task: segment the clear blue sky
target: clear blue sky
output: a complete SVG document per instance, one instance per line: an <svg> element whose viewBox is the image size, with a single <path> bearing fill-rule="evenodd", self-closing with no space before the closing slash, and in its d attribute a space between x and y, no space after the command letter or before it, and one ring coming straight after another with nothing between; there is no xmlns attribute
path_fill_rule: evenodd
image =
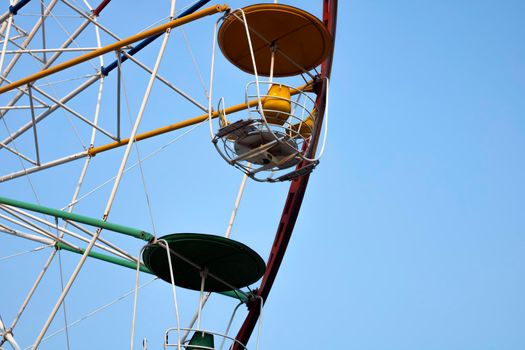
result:
<svg viewBox="0 0 525 350"><path fill-rule="evenodd" d="M525 270L525 232L523 207L525 168L525 61L524 28L521 15L525 9L522 1L342 1L340 6L337 48L335 58L329 152L313 181L311 196L306 199L301 227L315 226L315 235L297 238L302 242L293 246L289 260L305 258L303 292L315 283L315 297L324 301L297 312L297 319L307 320L309 311L315 310L310 320L321 327L333 327L334 331L320 337L332 345L339 344L352 349L525 349L525 286L523 277ZM293 276L295 272L290 267L286 275ZM301 297L301 304L310 300ZM308 328L308 321L301 321Z"/></svg>
<svg viewBox="0 0 525 350"><path fill-rule="evenodd" d="M525 230L523 206L525 194L525 27L523 23L524 1L358 1L340 0L330 101L329 138L325 155L312 176L291 243L265 309L261 337L261 349L339 348L350 349L525 349ZM143 164L158 234L185 232L224 233L241 176L215 154L205 127ZM288 185L249 183L232 236L252 247L267 258ZM72 293L68 308L70 322L134 287L134 272L90 261ZM123 348L128 344L131 309L131 298L71 329L72 349ZM141 291L137 339L147 336L152 348L160 348L164 329L175 325L169 284L157 282ZM16 271L15 283L0 282L0 313L5 321L13 318L19 304L48 255L48 251L0 262L0 276ZM139 173L136 169L123 181L110 221L151 230ZM42 204L59 208L68 203L83 162L49 170L33 177ZM30 345L60 290L57 264L15 336L24 346ZM121 36L132 34L162 17L160 8L132 8L117 1L109 5L104 15ZM181 108L157 85L142 131L198 114L195 110ZM194 73L187 55L181 61L173 43L160 71L187 89L203 94ZM249 77L235 71L221 60L224 70L218 73L217 96L226 95L227 105L243 101L243 88ZM115 174L122 151L96 156L85 191ZM187 30L207 82L212 20L206 20L202 31ZM206 312L204 325L221 332L235 303L218 297ZM77 212L99 217L109 193L109 186L79 205ZM0 184L1 194L35 202L26 180ZM0 257L36 246L32 243L0 236ZM180 290L184 326L197 305L197 294ZM171 140L175 134L140 144L142 156ZM134 119L145 81L129 90ZM106 233L107 237L137 254L141 244ZM66 277L79 257L63 254ZM158 46L138 56L152 66ZM41 348L65 348L63 335ZM319 15L318 7L308 1L308 9ZM63 327L61 315L51 329ZM138 11L145 17L144 22L136 20ZM108 101L105 112L114 112ZM232 7L245 4L237 0Z"/></svg>

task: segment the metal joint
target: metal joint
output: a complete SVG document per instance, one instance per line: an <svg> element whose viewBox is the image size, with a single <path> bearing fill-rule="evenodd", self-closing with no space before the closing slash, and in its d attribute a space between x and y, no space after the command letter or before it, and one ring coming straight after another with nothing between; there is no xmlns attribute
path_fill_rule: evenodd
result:
<svg viewBox="0 0 525 350"><path fill-rule="evenodd" d="M255 290L255 291L249 294L249 298L245 303L247 307L248 310L252 310L254 308L258 309L259 308L260 308L261 299L257 297L258 295L258 290Z"/></svg>
<svg viewBox="0 0 525 350"><path fill-rule="evenodd" d="M322 85L323 79L321 76L322 75L316 75L313 81L312 82L312 89L315 93L320 94L322 89Z"/></svg>
<svg viewBox="0 0 525 350"><path fill-rule="evenodd" d="M31 0L22 0L17 3L17 4L9 6L9 12L13 15L17 15L18 11L19 10L27 4Z"/></svg>
<svg viewBox="0 0 525 350"><path fill-rule="evenodd" d="M10 6L9 7L9 12L13 15L17 15L18 11L17 13L18 9L14 8L16 7L12 5Z"/></svg>

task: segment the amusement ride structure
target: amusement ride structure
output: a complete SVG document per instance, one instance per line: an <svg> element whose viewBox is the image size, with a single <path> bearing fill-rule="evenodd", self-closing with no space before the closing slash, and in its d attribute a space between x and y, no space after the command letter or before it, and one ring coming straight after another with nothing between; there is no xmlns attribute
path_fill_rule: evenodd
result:
<svg viewBox="0 0 525 350"><path fill-rule="evenodd" d="M136 342L147 327L139 325L141 295L146 284L140 284L140 276L153 275L157 284L168 285L173 299L176 324L162 324L164 349L247 349L275 280L297 220L310 175L320 163L327 139L330 80L336 26L337 0L298 1L246 4L210 4L210 0L187 2L171 0L160 16L150 3L137 13L134 2L61 0L13 0L0 17L0 274L2 278L0 309L0 348L26 349L46 348L56 334L65 334L68 349L74 323L68 321L66 306L81 277L89 274L86 262L97 261L135 273L128 295L132 299L130 348L148 348L147 340ZM148 188L170 179L191 179L197 184L192 191L207 191L214 185L222 190L234 175L242 177L224 235L185 232L156 235L165 226L154 219L151 201L168 202L169 185L153 196ZM245 188L249 180L270 192L273 188L287 186L285 202L273 200L272 206L281 211L279 222L268 223L277 229L272 243L266 236L269 254L264 260L258 247L230 238ZM205 308L214 293L237 302L234 308L223 313L225 327L216 330L205 325ZM156 165L159 170L145 181L145 162L169 151L172 165ZM48 276L53 268L60 272L59 294L52 299L40 290L49 288ZM203 125L193 144L171 146ZM252 221L270 220L261 207L251 206ZM216 196L208 196L225 208L232 199L216 188ZM134 228L136 222L139 215L151 218L151 229ZM196 295L197 301L181 302L181 293ZM203 212L200 228L216 217ZM16 259L40 253L40 258L21 263ZM61 265L66 256L74 262L69 270ZM165 118L172 115L191 115L174 122ZM187 166L185 155L194 156L194 165ZM211 149L210 161L197 158ZM79 322L106 308L102 307L81 318ZM140 192L144 207L135 207ZM82 290L89 295L102 285ZM189 79L190 70L195 68L197 79ZM112 12L112 7L127 6L126 10ZM228 105L226 101L237 98L237 105ZM244 318L236 312L245 305ZM120 26L134 32L123 35ZM259 348L258 341L252 341L250 348ZM36 303L35 299L47 299L45 304ZM188 59L180 58L185 47ZM193 310L187 318L183 309ZM144 157L144 148L152 151ZM61 321L64 327L54 330Z"/></svg>

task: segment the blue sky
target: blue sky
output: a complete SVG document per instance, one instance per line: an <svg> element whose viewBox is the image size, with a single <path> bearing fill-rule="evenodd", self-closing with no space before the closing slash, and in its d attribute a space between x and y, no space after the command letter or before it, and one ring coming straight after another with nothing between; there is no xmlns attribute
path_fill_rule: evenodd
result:
<svg viewBox="0 0 525 350"><path fill-rule="evenodd" d="M322 168L314 179L326 186L307 200L306 207L315 210L315 202L334 203L318 234L328 241L323 246L329 266L314 263L320 272L333 269L320 283L327 287L325 298L341 298L333 303L333 325L341 325L336 339L344 338L348 348L363 349L518 349L523 347L524 242L523 209L524 179L525 81L524 46L519 39L525 33L518 15L524 10L521 2L474 2L354 1L341 3L333 83L332 136L325 163L332 163L331 172Z"/></svg>
<svg viewBox="0 0 525 350"><path fill-rule="evenodd" d="M362 349L525 349L525 254L525 226L523 222L525 127L525 54L523 16L525 4L519 1L344 1L340 2L330 101L329 138L324 158L312 175L291 243L265 309L261 337L261 349L295 349L311 347ZM214 153L205 125L186 140L143 163L158 235L174 232L205 232L223 235L242 174L227 165ZM288 184L261 184L249 181L232 237L250 245L266 259L284 202ZM134 273L89 261L68 302L71 321L133 288ZM71 329L72 348L128 347L131 305L129 299ZM169 285L159 281L141 291L137 339L147 336L152 348L161 348L163 330L174 324ZM124 181L109 220L151 230L139 172L134 170ZM82 165L80 161L33 176L42 204L59 208L68 202ZM0 263L0 275L19 270L14 283L1 283L4 294L18 306L47 255L48 250ZM60 289L57 264L16 335L22 345L29 345ZM142 130L198 114L173 102L158 84ZM107 18L128 18L139 11L146 18L142 21L107 20L122 35L134 33L161 17L159 9L124 7L112 3L107 9ZM219 59L223 69L218 73L217 96L224 96L231 104L243 101L244 84L250 80ZM172 48L163 64L163 73L192 91L201 89L194 75L187 79L192 62L186 57L177 62L179 52ZM207 80L213 18L200 27L187 30ZM97 156L85 190L115 174L122 151ZM235 303L216 298L205 314L205 326L222 330ZM80 213L99 217L109 192L107 187L77 207ZM1 194L35 202L26 180L0 184ZM0 257L36 246L32 243L0 236ZM133 118L144 86L132 84L133 69L127 75ZM194 292L179 292L186 321L196 307L197 298ZM174 134L140 144L142 156L171 140ZM137 254L141 244L108 233L108 237ZM17 308L2 299L0 313L4 319L12 319ZM62 254L67 277L79 257ZM158 45L139 57L152 65ZM41 348L65 348L63 336ZM319 16L318 7L309 2L308 9ZM53 330L64 324L59 316ZM105 112L114 112L108 102Z"/></svg>

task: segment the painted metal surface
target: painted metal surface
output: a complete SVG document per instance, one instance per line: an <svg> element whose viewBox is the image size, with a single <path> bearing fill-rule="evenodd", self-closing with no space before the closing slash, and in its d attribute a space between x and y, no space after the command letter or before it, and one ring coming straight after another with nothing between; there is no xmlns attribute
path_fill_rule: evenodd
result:
<svg viewBox="0 0 525 350"><path fill-rule="evenodd" d="M238 289L248 286L258 281L265 271L264 261L254 250L240 242L220 236L198 233L178 233L160 237L157 241L146 246L142 255L145 265L159 277L171 284L169 266L173 265L174 282L177 286L198 291L201 287L201 281L205 279L203 290L209 292L218 292L232 290L231 286ZM171 256L171 265L168 261L165 243L168 244ZM221 281L227 281L227 285Z"/></svg>
<svg viewBox="0 0 525 350"><path fill-rule="evenodd" d="M34 204L16 200L4 197L0 197L0 203L48 215L85 224L99 228L103 228L115 232L127 235L147 241L153 238L153 235L147 232L133 228L85 216L73 213L63 211Z"/></svg>
<svg viewBox="0 0 525 350"><path fill-rule="evenodd" d="M48 68L19 80L6 85L0 88L0 94L30 83L78 64L112 51L114 51L140 40L162 33L169 29L177 27L203 17L226 11L229 7L226 5L216 5L208 8L168 22L164 24L116 42L73 59Z"/></svg>
<svg viewBox="0 0 525 350"><path fill-rule="evenodd" d="M284 77L296 75L310 71L321 63L332 48L330 35L323 24L318 18L303 10L292 6L280 4L257 4L246 7L231 14L221 26L218 36L219 46L227 59L240 69L251 74L256 73L252 64L249 47L242 18L243 12L250 29L250 36L254 52L257 56L257 73L262 76Z"/></svg>
<svg viewBox="0 0 525 350"><path fill-rule="evenodd" d="M292 181L284 207L270 255L267 261L267 269L260 287L257 291L257 295L266 301L274 282L281 264L293 231L298 216L309 179L309 173ZM246 343L249 339L254 329L260 314L260 299L254 299L248 304L249 312L236 337L239 342ZM323 0L323 21L335 42L337 12L337 0ZM317 121L318 125L321 125L324 115L324 108L326 101L326 84L323 83L317 86L318 97L317 98L320 109ZM328 55L326 59L323 63L321 73L322 77L330 77L332 62L332 55ZM312 142L314 142L313 152L315 151L321 129L316 127L317 133L313 135ZM234 345L233 350L242 350L236 345Z"/></svg>

